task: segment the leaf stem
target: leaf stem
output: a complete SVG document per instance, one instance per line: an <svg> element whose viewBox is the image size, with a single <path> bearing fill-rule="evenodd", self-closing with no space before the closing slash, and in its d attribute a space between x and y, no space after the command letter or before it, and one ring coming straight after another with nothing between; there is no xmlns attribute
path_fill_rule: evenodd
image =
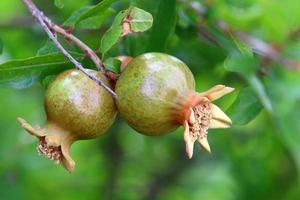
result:
<svg viewBox="0 0 300 200"><path fill-rule="evenodd" d="M91 56L91 58L97 66L101 66L100 71L104 73L105 71L102 65L102 63L100 59L90 48L77 38L71 34L67 33L65 30L58 26L52 23L50 19L45 16L44 16L43 12L38 9L32 1L33 0L22 0L24 3L28 8L31 13L38 21L48 36L53 42L60 51L74 64L76 68L80 70L85 74L91 79L95 81L113 96L113 98L117 99L117 96L115 92L109 87L103 83L103 81L88 72L88 70L83 67L78 61L71 56L68 52L59 42L54 34L51 30L52 30L59 33L63 35L74 42L75 43L83 50Z"/></svg>

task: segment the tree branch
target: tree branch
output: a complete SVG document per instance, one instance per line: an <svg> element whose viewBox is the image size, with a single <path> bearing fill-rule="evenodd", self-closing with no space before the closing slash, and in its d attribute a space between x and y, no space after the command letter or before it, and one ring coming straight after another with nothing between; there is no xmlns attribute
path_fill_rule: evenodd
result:
<svg viewBox="0 0 300 200"><path fill-rule="evenodd" d="M86 69L75 59L69 54L59 42L56 37L52 32L51 29L60 33L64 35L68 38L75 42L79 47L84 48L88 48L89 50L89 51L85 53L90 53L90 52L90 48L88 47L78 39L74 36L73 35L68 33L64 30L58 26L53 24L52 23L50 19L43 15L43 12L40 11L31 0L22 0L24 3L28 8L31 13L38 21L48 36L54 43L59 50L74 64L76 68L80 70L85 74L91 79L95 81L106 90L117 100L117 96L115 92L109 87L103 83L104 82L92 74L89 73L87 69ZM103 66L102 65L101 61L99 58L95 60L95 56L93 56L93 62L98 61L94 64L99 65ZM95 54L91 49L92 55ZM104 70L101 66L102 70L104 73Z"/></svg>
<svg viewBox="0 0 300 200"><path fill-rule="evenodd" d="M67 39L71 41L75 44L89 56L96 66L98 70L102 72L103 74L105 71L105 69L103 67L102 62L100 59L93 50L80 40L76 37L64 29L57 25L52 23L48 18L44 18L44 20L50 29L51 30L52 30L56 33L58 33L62 35Z"/></svg>

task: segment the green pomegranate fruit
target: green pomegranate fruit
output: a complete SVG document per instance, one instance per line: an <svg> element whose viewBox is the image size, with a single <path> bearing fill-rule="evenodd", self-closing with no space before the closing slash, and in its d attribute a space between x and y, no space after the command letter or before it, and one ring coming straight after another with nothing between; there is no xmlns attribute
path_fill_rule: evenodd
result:
<svg viewBox="0 0 300 200"><path fill-rule="evenodd" d="M39 138L40 143L37 148L38 152L57 163L61 163L69 172L73 171L75 167L75 163L69 154L70 147L75 141L79 140L96 138L105 132L112 124L116 115L116 110L113 98L105 89L89 78L81 71L74 69L63 72L57 76L47 89L45 96L45 109L47 117L47 121L44 128L34 128L23 119L21 118L18 119L23 128L31 134ZM110 86L110 84L105 76L99 72L91 70L88 71L93 74L103 81L106 85Z"/></svg>
<svg viewBox="0 0 300 200"><path fill-rule="evenodd" d="M208 128L226 128L230 126L231 122L230 118L219 108L210 102L234 90L223 85L217 85L205 92L199 93L195 91L195 83L193 75L189 68L180 60L172 56L161 53L145 53L131 60L124 71L121 74L116 84L115 90L118 96L117 104L118 110L123 119L134 129L143 134L153 136L162 135L171 132L181 125L184 126L184 139L186 143L186 151L189 158L192 158L194 142L198 141L204 148L210 152L210 148L207 139L207 132Z"/></svg>

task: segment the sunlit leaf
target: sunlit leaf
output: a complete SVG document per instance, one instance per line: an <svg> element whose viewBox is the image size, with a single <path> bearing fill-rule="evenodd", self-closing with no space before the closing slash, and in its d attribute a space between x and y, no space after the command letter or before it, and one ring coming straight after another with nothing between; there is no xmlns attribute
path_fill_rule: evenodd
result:
<svg viewBox="0 0 300 200"><path fill-rule="evenodd" d="M121 23L123 19L127 16L128 12L128 10L124 10L124 11L119 12L117 16L115 18L112 25L108 30L103 36L101 40L101 44L100 49L101 53L104 54L115 44L116 44L121 37L123 31Z"/></svg>
<svg viewBox="0 0 300 200"><path fill-rule="evenodd" d="M109 29L103 36L101 42L100 50L103 55L117 43L121 37L131 33L146 31L147 30L151 27L152 23L152 18L151 14L141 9L135 7L131 7L126 10L124 10L118 13L118 14L115 18L112 25Z"/></svg>
<svg viewBox="0 0 300 200"><path fill-rule="evenodd" d="M130 9L129 17L128 22L129 20L131 32L142 32L147 30L151 27L153 22L153 18L151 14L143 10L136 7L132 7L134 8Z"/></svg>

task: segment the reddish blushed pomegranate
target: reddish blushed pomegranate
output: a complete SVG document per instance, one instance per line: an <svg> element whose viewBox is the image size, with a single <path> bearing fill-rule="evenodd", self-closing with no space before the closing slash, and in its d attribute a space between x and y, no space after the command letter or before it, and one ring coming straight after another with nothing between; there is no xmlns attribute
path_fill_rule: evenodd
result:
<svg viewBox="0 0 300 200"><path fill-rule="evenodd" d="M118 110L123 119L133 128L139 132L146 135L155 136L166 134L176 129L181 125L184 127L184 140L186 144L186 153L190 159L193 154L194 141L198 141L206 150L210 152L210 148L207 139L207 132L208 128L228 128L231 123L230 118L219 108L211 102L234 90L235 89L221 85L217 85L207 91L200 93L195 91L195 83L193 75L187 66L180 60L172 56L161 53L145 53L131 60L118 79L115 89L118 96L117 104Z"/></svg>

